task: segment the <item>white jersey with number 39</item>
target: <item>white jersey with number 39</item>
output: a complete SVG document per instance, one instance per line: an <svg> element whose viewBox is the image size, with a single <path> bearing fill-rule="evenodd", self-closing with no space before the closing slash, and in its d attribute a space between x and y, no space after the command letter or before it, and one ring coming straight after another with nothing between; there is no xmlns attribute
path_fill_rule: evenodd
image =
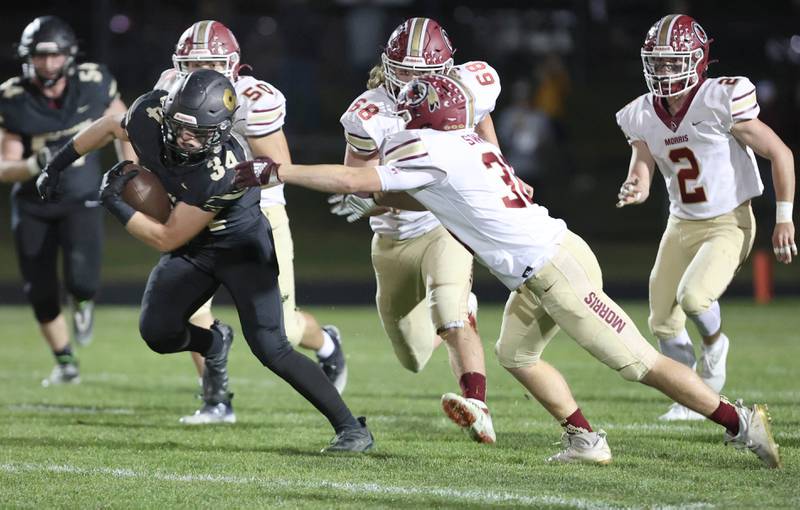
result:
<svg viewBox="0 0 800 510"><path fill-rule="evenodd" d="M270 84L250 76L240 76L233 84L237 94L238 107L235 113L233 130L244 137L259 137L266 136L282 128L284 124L286 115L286 100L282 93ZM286 204L283 192L283 184L261 190L261 207L266 207ZM163 71L154 89L168 90L178 80L178 75L174 68Z"/></svg>
<svg viewBox="0 0 800 510"><path fill-rule="evenodd" d="M404 123L395 113L396 107L394 101L383 86L366 91L353 101L348 109L340 119L349 150L357 154L365 156L377 155L378 151L386 138L404 129ZM475 123L479 122L493 111L501 89L499 76L495 70L485 62L474 61L453 67L451 73L464 83L472 94L475 113ZM432 230L439 225L439 221L429 212L400 211L371 217L370 224L374 232L400 239L415 238Z"/></svg>
<svg viewBox="0 0 800 510"><path fill-rule="evenodd" d="M536 272L554 255L566 230L566 224L561 220L550 217L546 209L533 203L523 192L523 188L497 147L483 140L470 130L447 132L426 129L403 131L388 138L381 148L381 166L377 167L384 191L406 191L422 204L509 289L515 289Z"/></svg>
<svg viewBox="0 0 800 510"><path fill-rule="evenodd" d="M670 200L670 213L679 218L694 220L712 218L729 212L744 202L762 193L763 188L753 150L739 143L731 133L731 129L736 122L757 118L759 111L755 87L746 77L720 77L706 80L692 90L683 108L675 115L670 115L659 100L649 93L641 96L616 113L617 122L630 142L637 141L645 142L666 182Z"/></svg>

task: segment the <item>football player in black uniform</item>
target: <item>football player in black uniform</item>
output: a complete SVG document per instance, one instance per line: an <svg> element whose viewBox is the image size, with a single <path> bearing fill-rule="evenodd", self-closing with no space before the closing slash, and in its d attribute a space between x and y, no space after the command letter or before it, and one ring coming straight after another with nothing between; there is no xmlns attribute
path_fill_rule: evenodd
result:
<svg viewBox="0 0 800 510"><path fill-rule="evenodd" d="M100 197L103 204L133 236L164 253L149 277L142 303L139 331L151 350L161 353L192 351L204 355L203 394L205 405L233 414L227 384L227 357L233 337L232 330L216 321L209 330L190 324L188 318L223 284L234 298L246 341L259 361L294 387L328 419L337 433L327 451L367 451L374 443L364 418L356 419L319 366L292 348L285 335L277 263L269 223L259 210L260 192L256 189L239 189L233 185L234 165L252 158L246 142L231 132L237 101L235 90L226 77L213 70L196 70L175 83L168 92L157 89L138 98L125 116L106 116L76 136L56 154L36 183L45 198L58 190L60 171L74 160L114 139L130 140L143 165L156 174L176 203L165 225L136 210L122 200L119 193L136 172L121 173L124 161L105 174Z"/></svg>
<svg viewBox="0 0 800 510"><path fill-rule="evenodd" d="M23 74L0 84L0 182L15 182L11 196L13 234L26 295L32 306L41 331L58 363L42 385L80 382L78 366L70 344L68 328L61 309L57 262L59 247L62 253L65 285L73 303L73 331L76 342L84 346L91 340L93 323L93 299L99 284L102 247L102 212L97 201L97 190L102 175L97 153L77 160L64 172L61 200L57 203L43 203L36 191L33 177L39 174L52 152L79 131L105 115L124 112L127 106L118 98L116 82L104 66L93 63L76 64L77 40L73 31L65 22L53 15L35 18L24 30L17 51L22 63ZM123 159L136 157L128 143L122 147Z"/></svg>

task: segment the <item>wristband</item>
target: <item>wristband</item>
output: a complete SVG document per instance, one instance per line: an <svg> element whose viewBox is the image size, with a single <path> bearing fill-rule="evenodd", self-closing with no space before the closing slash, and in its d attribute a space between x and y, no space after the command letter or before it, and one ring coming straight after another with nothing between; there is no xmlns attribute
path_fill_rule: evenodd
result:
<svg viewBox="0 0 800 510"><path fill-rule="evenodd" d="M137 211L118 196L111 200L107 200L103 202L103 206L107 209L107 211L117 218L123 226L127 225L133 215Z"/></svg>
<svg viewBox="0 0 800 510"><path fill-rule="evenodd" d="M37 156L35 154L26 159L27 169L31 176L36 176L40 174L42 170L39 165Z"/></svg>
<svg viewBox="0 0 800 510"><path fill-rule="evenodd" d="M59 149L50 162L47 167L47 169L57 172L61 172L81 157L76 150L74 146L74 139L72 139Z"/></svg>
<svg viewBox="0 0 800 510"><path fill-rule="evenodd" d="M776 201L776 223L792 223L792 217L793 203L789 201Z"/></svg>

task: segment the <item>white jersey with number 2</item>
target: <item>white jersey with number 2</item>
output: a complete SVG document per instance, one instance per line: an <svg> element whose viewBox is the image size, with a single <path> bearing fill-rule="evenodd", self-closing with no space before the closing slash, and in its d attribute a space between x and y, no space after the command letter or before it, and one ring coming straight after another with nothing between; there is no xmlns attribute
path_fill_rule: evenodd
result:
<svg viewBox="0 0 800 510"><path fill-rule="evenodd" d="M567 227L562 220L550 217L546 208L537 205L524 194L522 185L497 147L483 140L471 130L446 132L424 129L403 131L389 137L383 144L380 152L381 165L377 167L383 191L406 191L433 213L443 226L506 286L513 290L542 268L556 252Z"/></svg>
<svg viewBox="0 0 800 510"><path fill-rule="evenodd" d="M745 201L762 194L763 188L753 150L739 142L729 131L736 122L757 118L759 111L755 87L746 77L720 77L706 80L692 90L683 108L673 116L668 113L658 98L649 93L641 96L616 113L617 122L630 142L639 141L645 142L666 182L670 201L670 213L679 218L693 220L708 219L730 212Z"/></svg>

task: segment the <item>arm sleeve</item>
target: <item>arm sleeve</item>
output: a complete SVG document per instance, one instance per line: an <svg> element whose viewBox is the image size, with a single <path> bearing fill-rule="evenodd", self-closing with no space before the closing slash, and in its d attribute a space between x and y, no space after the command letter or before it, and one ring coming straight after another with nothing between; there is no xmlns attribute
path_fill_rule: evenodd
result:
<svg viewBox="0 0 800 510"><path fill-rule="evenodd" d="M376 167L381 183L381 191L387 192L396 191L403 191L421 188L425 187L438 181L442 175L442 171L432 168L420 168L406 169L388 165L382 165Z"/></svg>
<svg viewBox="0 0 800 510"><path fill-rule="evenodd" d="M628 142L630 144L636 141L644 141L644 137L640 132L637 121L638 117L637 112L638 110L637 105L640 103L641 99L637 99L627 105L616 113L616 120L618 125L622 131Z"/></svg>
<svg viewBox="0 0 800 510"><path fill-rule="evenodd" d="M730 117L730 124L729 129L737 122L754 119L758 117L760 109L757 99L755 86L747 77L737 77L734 85L728 85L730 97L729 107Z"/></svg>

